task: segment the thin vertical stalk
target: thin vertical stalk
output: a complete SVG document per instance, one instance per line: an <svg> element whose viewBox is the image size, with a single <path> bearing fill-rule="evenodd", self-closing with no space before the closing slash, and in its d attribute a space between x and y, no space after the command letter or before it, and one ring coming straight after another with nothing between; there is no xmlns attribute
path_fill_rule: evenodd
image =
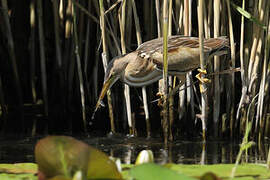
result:
<svg viewBox="0 0 270 180"><path fill-rule="evenodd" d="M178 25L177 32L180 34L182 34L183 30L183 17L184 13L182 12L184 12L183 7L183 1L182 0L178 0L177 3L179 3L180 8L179 12L179 16Z"/></svg>
<svg viewBox="0 0 270 180"><path fill-rule="evenodd" d="M102 45L103 49L102 56L104 70L106 70L108 61L107 58L107 50L106 41L105 26L104 15L104 11L103 0L99 0L100 14L100 26L102 34ZM107 96L109 109L109 113L111 128L112 133L115 133L115 129L113 113L112 105L111 92L109 89L107 92Z"/></svg>
<svg viewBox="0 0 270 180"><path fill-rule="evenodd" d="M192 72L190 72L186 74L186 98L187 102L186 104L187 108L186 113L187 111L190 115L190 117L193 121L195 119L194 102L193 82L192 76ZM191 36L192 26L192 19L191 21L192 15L192 0L188 0L187 19L188 17L187 22L189 22L185 25L188 26L188 27L185 32L186 37L187 36Z"/></svg>
<svg viewBox="0 0 270 180"><path fill-rule="evenodd" d="M23 97L22 90L17 67L15 52L14 42L9 19L8 11L8 7L7 0L2 0L2 11L3 15L4 23L3 23L6 29L4 33L4 28L2 28L3 32L2 30L3 36L7 36L7 40L8 54L9 54L12 68L12 71L14 78L16 90L15 90L17 94L18 98L18 107L20 115L21 125L24 125L23 118Z"/></svg>
<svg viewBox="0 0 270 180"><path fill-rule="evenodd" d="M156 4L155 8L156 6L156 11L157 23L158 37L161 37L161 32L160 17L160 1L159 0L155 0L155 6Z"/></svg>
<svg viewBox="0 0 270 180"><path fill-rule="evenodd" d="M200 68L203 70L207 69L205 68L207 63L205 58L204 55L204 38L203 23L204 11L203 13L204 0L199 0L198 7L198 18L199 36L199 41L200 47L199 45L200 53ZM206 84L202 82L201 86L202 91L201 89L202 112L201 118L202 122L203 140L205 143L206 139L206 129L207 111L207 105L208 107L207 98L207 89ZM202 74L202 78L204 78L204 74Z"/></svg>
<svg viewBox="0 0 270 180"><path fill-rule="evenodd" d="M31 84L32 98L34 103L36 103L36 96L35 79L35 39L36 25L36 21L35 4L35 0L32 0L30 4L30 28L31 26L30 40L29 45L30 43L30 78Z"/></svg>
<svg viewBox="0 0 270 180"><path fill-rule="evenodd" d="M73 4L73 11L74 9L73 16L73 26L74 34L75 50L74 48L76 58L77 70L79 79L79 83L81 99L82 112L82 118L84 127L84 131L86 134L87 130L86 112L85 101L85 95L83 81L83 76L81 64L79 48L78 36L77 27L77 17L74 2Z"/></svg>
<svg viewBox="0 0 270 180"><path fill-rule="evenodd" d="M56 55L57 65L60 70L62 66L62 57L60 45L60 41L59 32L60 34L59 27L59 18L60 20L58 12L59 7L58 3L60 2L57 0L53 0L52 3L53 3L54 19L54 27L55 41Z"/></svg>
<svg viewBox="0 0 270 180"><path fill-rule="evenodd" d="M208 23L209 14L207 14L207 11L205 3L204 5L204 10L205 14L204 19L204 29L205 37L206 39L210 38L210 25ZM208 6L212 3L208 1L206 4L208 4Z"/></svg>
<svg viewBox="0 0 270 180"><path fill-rule="evenodd" d="M149 116L149 112L147 100L147 95L146 88L145 86L143 87L142 88L143 101L145 114L146 127L147 133L147 137L150 138L151 134L151 126ZM142 42L141 33L139 19L137 12L136 5L134 0L132 0L132 6L134 17L136 31L137 43L138 47Z"/></svg>
<svg viewBox="0 0 270 180"><path fill-rule="evenodd" d="M256 26L254 26L254 31L253 36L254 34L253 42L250 55L248 71L249 88L250 90L253 83L252 82L252 70L254 65L256 54L256 52L257 48L260 35L261 29L260 27ZM258 7L255 6L255 8L258 8L260 10L265 7L262 6L262 5L264 1L265 0L259 0ZM259 19L261 23L263 18L263 11L261 11L262 13L259 13Z"/></svg>
<svg viewBox="0 0 270 180"><path fill-rule="evenodd" d="M72 26L72 19L73 15L72 0L68 0L66 6L65 15L66 13L65 28L65 32L64 51L65 52L64 55L63 67L65 74L64 73L66 79L67 78L68 89L67 96L67 101L69 106L68 108L72 107L72 99L73 95L72 95L74 79L74 74L75 64L74 57L74 53L72 53L73 46L72 42L72 38L71 36L73 27ZM70 132L71 130L73 125L72 123L72 119L70 118L67 119L67 125Z"/></svg>
<svg viewBox="0 0 270 180"><path fill-rule="evenodd" d="M163 109L163 116L162 123L164 139L164 144L167 145L168 137L168 104L167 100L168 94L168 0L164 0L163 3L163 88L164 86L163 92L164 96Z"/></svg>
<svg viewBox="0 0 270 180"><path fill-rule="evenodd" d="M173 141L172 125L173 125L174 119L174 94L173 94L171 95L170 95L168 100L169 102L169 140L172 141ZM171 36L172 34L172 13L173 15L172 8L172 0L169 0L169 7L168 22L169 20L168 25L168 36ZM168 80L169 90L170 93L172 90L173 85L172 81L172 77L170 76Z"/></svg>
<svg viewBox="0 0 270 180"><path fill-rule="evenodd" d="M260 85L259 81L257 80L260 72L262 71L261 66L262 65L261 60L263 55L262 50L263 42L265 38L264 37L264 31L260 30L260 32L256 53L254 64L252 69L252 73L250 82L255 82L250 84L249 89L253 96L254 96L258 93L258 89ZM262 1L262 7L259 11L260 17L260 22L264 24L266 24L265 21L268 21L268 16L265 15L267 15L269 11L267 10L266 10L269 3L268 2L270 1ZM258 133L258 129L260 125L259 118L256 118L255 127L255 131L256 135ZM258 99L258 103L260 103L261 99L259 97ZM259 114L259 111L257 111L257 114Z"/></svg>
<svg viewBox="0 0 270 180"><path fill-rule="evenodd" d="M86 89L89 94L90 90L90 84L88 74L88 68L89 52L90 38L90 19L87 19L86 31L85 40L83 62L84 66L83 73L84 71L85 83ZM93 91L94 96L90 97L92 96L88 95L89 102L91 102L91 98L94 97L94 99L96 99L98 95L97 93L98 87L97 79L94 79L92 85L94 92ZM94 78L96 71L97 73L97 68L96 63L93 67L93 69L92 74ZM90 13L91 7L91 0L88 0L88 10Z"/></svg>
<svg viewBox="0 0 270 180"><path fill-rule="evenodd" d="M230 1L228 0L226 0L228 13L229 26L230 38L231 55L232 69L236 68L235 67L235 45L234 36L232 20L231 12L230 7ZM227 113L227 116L230 120L230 131L232 136L232 126L234 123L234 109L235 91L235 76L233 72L231 75L231 97L229 97L231 102L230 105L230 110L228 115Z"/></svg>
<svg viewBox="0 0 270 180"><path fill-rule="evenodd" d="M188 12L190 12L190 5L189 0L184 0L184 25L185 23L184 29L184 33L187 37L189 35L191 30L190 29L190 23L191 25L190 19L190 15L192 15Z"/></svg>
<svg viewBox="0 0 270 180"><path fill-rule="evenodd" d="M88 52L89 46L90 30L90 19L88 19L87 22L86 30L86 34L85 38L86 38L85 44L84 61L84 72L86 78L87 76L88 62L89 54L89 50ZM92 10L91 9L91 0L88 0L88 11Z"/></svg>
<svg viewBox="0 0 270 180"><path fill-rule="evenodd" d="M265 118L263 116L264 104L264 100L266 92L265 93L266 88L265 88L267 72L267 67L269 63L270 42L270 41L270 21L269 19L268 26L268 30L267 35L265 39L264 59L263 64L262 70L261 81L259 91L258 103L257 110L256 122L260 121L260 129L259 134L261 137L264 131L264 127L265 123L263 122ZM269 12L269 8L267 8L266 9L266 16ZM270 4L268 1L268 7L270 6Z"/></svg>
<svg viewBox="0 0 270 180"><path fill-rule="evenodd" d="M64 9L66 4L65 0L60 0L59 7L59 18L61 27L63 27L64 21Z"/></svg>
<svg viewBox="0 0 270 180"><path fill-rule="evenodd" d="M267 168L269 171L270 167L270 147L268 151L267 162Z"/></svg>
<svg viewBox="0 0 270 180"><path fill-rule="evenodd" d="M125 34L125 27L126 11L126 0L124 0L122 3L121 9L118 14L120 30L121 38L121 44L122 54L126 54ZM130 90L129 86L125 84L124 87L124 92L126 105L127 111L128 122L130 130L130 134L133 135L137 134L136 133L135 126L134 128L135 122L133 122L131 111L130 94Z"/></svg>
<svg viewBox="0 0 270 180"><path fill-rule="evenodd" d="M39 30L39 38L40 46L39 44L40 50L40 58L41 62L40 63L41 69L42 87L43 96L44 106L44 112L46 119L48 116L48 102L47 87L47 83L46 66L45 49L44 33L43 22L43 13L42 0L38 0L37 3L38 24Z"/></svg>
<svg viewBox="0 0 270 180"><path fill-rule="evenodd" d="M1 74L0 76L0 114L1 114L0 116L2 121L1 123L0 121L1 127L4 131L6 127L7 118L6 120L7 116L7 109L5 103L4 93L2 81Z"/></svg>
<svg viewBox="0 0 270 180"><path fill-rule="evenodd" d="M35 67L35 49L36 51L35 46L36 21L35 2L37 1L33 0L30 3L30 28L31 28L29 44L30 48L30 80L31 84L32 100L35 105L37 101L37 94L35 84L35 76L36 72ZM33 123L31 135L34 136L35 136L36 132L36 126L37 120L35 117L33 120Z"/></svg>
<svg viewBox="0 0 270 180"><path fill-rule="evenodd" d="M219 128L218 129L219 123L220 105L220 84L219 75L216 75L214 78L214 84L215 88L213 106L214 111L213 112L214 130L214 136L217 137ZM214 0L214 37L219 37L220 35L220 0ZM220 68L220 58L218 57L214 57L214 70L215 72L219 72Z"/></svg>
<svg viewBox="0 0 270 180"><path fill-rule="evenodd" d="M184 34L185 36L189 36L189 30L191 27L191 23L189 21L190 12L189 0L185 0L181 3L183 3L184 10L183 11L183 28ZM183 118L186 111L185 100L186 97L185 82L182 87L178 88L180 89L181 88L184 90L180 90L179 93L178 114L178 119L181 120Z"/></svg>
<svg viewBox="0 0 270 180"><path fill-rule="evenodd" d="M247 75L248 69L248 65L245 60L244 57L244 36L245 30L244 32L245 26L245 22L244 24L245 19L243 15L241 17L241 23L240 40L240 58L241 74L242 88L242 92L239 104L236 115L236 119L235 124L230 124L230 136L232 139L233 135L233 130L236 125L238 121L240 116L240 112L242 105L243 105L247 95L248 84ZM242 9L245 10L245 0L243 0L242 3Z"/></svg>
<svg viewBox="0 0 270 180"><path fill-rule="evenodd" d="M59 83L59 85L55 85L59 87L58 89L59 89L57 93L55 93L56 95L60 93L66 93L65 88L65 78L63 68L61 46L60 34L61 34L60 30L60 26L59 7L59 0L53 0L52 2L53 6L54 22L54 26L55 44L56 64L56 73L58 77L59 78L55 78L55 83ZM58 100L62 107L66 104L66 100L65 96L61 96L57 98L60 100ZM62 108L58 110L58 113L63 117L65 113L64 112L64 108Z"/></svg>

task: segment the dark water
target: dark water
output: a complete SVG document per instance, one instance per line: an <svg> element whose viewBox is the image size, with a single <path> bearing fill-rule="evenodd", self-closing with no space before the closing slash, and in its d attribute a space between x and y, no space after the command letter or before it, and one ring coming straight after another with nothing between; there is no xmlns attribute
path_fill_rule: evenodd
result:
<svg viewBox="0 0 270 180"><path fill-rule="evenodd" d="M199 141L189 141L179 140L169 144L166 150L161 139L130 138L122 136L109 138L105 137L76 138L82 140L88 144L93 146L101 150L107 154L121 159L121 162L126 163L134 163L136 157L141 150L148 149L153 150L155 161L158 163L164 163L171 162L185 164L199 164L234 163L239 149L239 143L216 141L210 141L205 144ZM34 162L34 146L38 139L28 138L19 139L17 138L0 138L0 163ZM264 144L260 145L256 144L251 148L249 150L247 156L243 156L242 158L245 162L256 163L266 163L269 144Z"/></svg>

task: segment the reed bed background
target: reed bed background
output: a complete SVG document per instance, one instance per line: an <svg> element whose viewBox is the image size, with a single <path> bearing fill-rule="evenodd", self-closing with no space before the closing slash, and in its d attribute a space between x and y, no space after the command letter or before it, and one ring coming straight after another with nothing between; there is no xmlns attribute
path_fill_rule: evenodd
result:
<svg viewBox="0 0 270 180"><path fill-rule="evenodd" d="M3 134L16 133L35 134L58 133L92 133L105 134L111 131L147 137L160 135L163 130L170 139L181 137L191 138L201 136L206 137L239 139L244 134L247 122L251 122L252 126L250 134L254 140L263 140L270 135L270 100L269 96L270 70L269 54L270 50L270 21L269 14L270 4L269 0L205 0L199 5L199 0L147 0L54 0L50 1L34 0L23 1L9 0L1 0L0 15L0 65L0 129ZM187 74L187 82L168 103L168 112L167 117L161 115L161 108L157 106L156 93L163 90L167 91L178 83L175 78L170 77L164 86L162 82L141 88L133 88L118 82L107 94L106 107L99 110L93 120L91 116L103 82L104 72L109 61L114 57L135 50L140 43L165 35L180 34L204 38L226 36L230 39L230 53L223 57L215 58L209 62L201 62L201 68L207 68L207 78L211 79L211 83L201 85L205 91L201 96L195 71ZM162 116L168 120L161 122Z"/></svg>

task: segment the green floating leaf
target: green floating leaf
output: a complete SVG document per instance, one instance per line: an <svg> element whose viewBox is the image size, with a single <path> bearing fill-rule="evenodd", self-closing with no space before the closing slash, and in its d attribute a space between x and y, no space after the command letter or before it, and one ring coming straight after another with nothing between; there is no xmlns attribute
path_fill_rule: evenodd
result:
<svg viewBox="0 0 270 180"><path fill-rule="evenodd" d="M118 170L116 165L114 161L113 161L104 153L95 149L95 148L89 146L89 157L88 162L87 179L104 179L108 180L111 179L122 179L122 176Z"/></svg>
<svg viewBox="0 0 270 180"><path fill-rule="evenodd" d="M50 136L43 139L38 142L35 148L35 155L36 161L38 165L38 176L40 180L46 179L55 180L61 180L72 179L76 172L81 172L82 179L121 179L122 177L120 173L119 173L115 164L106 154L86 144L71 137L63 136Z"/></svg>
<svg viewBox="0 0 270 180"><path fill-rule="evenodd" d="M63 176L67 177L72 178L73 174L74 173L79 170L86 172L87 168L89 149L88 145L75 139L71 137L63 136L48 136L38 142L35 148L35 158L38 165L39 176L44 176L47 178L51 178L55 176Z"/></svg>
<svg viewBox="0 0 270 180"><path fill-rule="evenodd" d="M239 6L238 6L231 1L230 1L232 6L242 15L248 19L255 23L261 27L265 30L268 28L263 24L256 18L253 16L248 12Z"/></svg>
<svg viewBox="0 0 270 180"><path fill-rule="evenodd" d="M37 173L37 165L33 163L16 163L14 164L0 164L0 173L15 174L25 174L30 173L28 174L33 174Z"/></svg>
<svg viewBox="0 0 270 180"><path fill-rule="evenodd" d="M130 170L130 176L135 179L138 180L174 180L178 179L185 180L194 180L194 178L189 177L185 175L178 173L175 171L162 166L150 163L146 163L148 164L141 164L143 165L136 166Z"/></svg>
<svg viewBox="0 0 270 180"><path fill-rule="evenodd" d="M217 177L214 173L210 172L208 172L204 174L200 179L201 180L221 180L221 179Z"/></svg>

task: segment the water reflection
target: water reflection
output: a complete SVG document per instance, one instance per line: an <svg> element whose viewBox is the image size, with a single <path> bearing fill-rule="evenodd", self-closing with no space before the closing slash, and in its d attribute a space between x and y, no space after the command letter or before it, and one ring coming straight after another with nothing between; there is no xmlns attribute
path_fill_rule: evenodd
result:
<svg viewBox="0 0 270 180"><path fill-rule="evenodd" d="M181 141L179 140L169 144L167 148L164 147L161 139L130 138L121 136L110 138L105 137L99 138L77 138L101 150L107 154L121 159L121 162L128 164L135 162L136 157L141 150L148 149L153 151L155 162L162 164L172 162L182 164L206 164L229 163L234 163L239 149L239 143L216 141L211 141L206 143L190 141ZM7 139L0 139L0 163L34 162L34 146L38 139L27 138L22 140ZM266 163L268 149L269 147L269 143L266 144L254 145L247 153L242 156L242 162L257 163Z"/></svg>

